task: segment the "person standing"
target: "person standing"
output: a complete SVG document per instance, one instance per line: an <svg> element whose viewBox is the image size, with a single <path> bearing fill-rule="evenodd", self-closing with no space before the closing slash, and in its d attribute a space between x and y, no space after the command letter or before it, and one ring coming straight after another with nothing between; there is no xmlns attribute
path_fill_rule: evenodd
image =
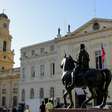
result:
<svg viewBox="0 0 112 112"><path fill-rule="evenodd" d="M13 107L12 110L12 112L17 112L17 111L16 107Z"/></svg>
<svg viewBox="0 0 112 112"><path fill-rule="evenodd" d="M45 112L45 104L43 100L42 103L40 106L40 112Z"/></svg>
<svg viewBox="0 0 112 112"><path fill-rule="evenodd" d="M3 112L7 112L7 107L5 105L3 108Z"/></svg>
<svg viewBox="0 0 112 112"><path fill-rule="evenodd" d="M24 112L31 112L30 108L29 110L29 105L26 105L26 108Z"/></svg>
<svg viewBox="0 0 112 112"><path fill-rule="evenodd" d="M46 108L46 112L53 112L53 104L51 100L50 100L46 103L46 107L44 108Z"/></svg>

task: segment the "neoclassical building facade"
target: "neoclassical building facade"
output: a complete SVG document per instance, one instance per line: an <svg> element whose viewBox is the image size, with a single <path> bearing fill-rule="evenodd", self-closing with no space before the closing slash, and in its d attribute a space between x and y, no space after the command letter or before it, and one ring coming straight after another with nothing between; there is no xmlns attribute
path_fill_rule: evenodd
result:
<svg viewBox="0 0 112 112"><path fill-rule="evenodd" d="M66 35L62 37L61 38L60 29L58 29L58 33L57 37L52 40L41 43L38 43L34 45L23 47L21 50L21 69L20 86L19 101L22 102L20 101L26 102L24 101L28 99L41 98L53 98L54 100L58 100L63 101L63 98L64 86L62 85L61 78L62 73L60 68L60 64L63 57L65 53L68 55L70 54L76 61L78 56L80 45L82 43L84 43L88 52L90 56L90 67L93 68L102 69L102 67L106 67L110 69L112 72L112 21L111 19L93 18L93 19L89 21L74 31L70 33L70 24L68 27L68 31ZM101 46L103 45L106 54L105 55L104 66L102 66L101 53ZM109 88L109 92L110 98L108 98L108 102L112 102L112 85L110 85Z"/></svg>
<svg viewBox="0 0 112 112"><path fill-rule="evenodd" d="M0 106L4 106L8 107L17 106L18 100L18 92L19 88L18 90L19 83L18 85L20 73L20 68L13 68L14 60L14 52L15 51L11 50L11 44L12 36L10 35L9 28L10 21L7 15L3 13L1 13L0 16Z"/></svg>

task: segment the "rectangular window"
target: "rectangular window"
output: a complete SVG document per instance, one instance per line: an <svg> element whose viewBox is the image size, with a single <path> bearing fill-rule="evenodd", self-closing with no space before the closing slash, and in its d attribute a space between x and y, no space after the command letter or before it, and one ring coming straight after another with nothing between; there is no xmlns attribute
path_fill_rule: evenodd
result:
<svg viewBox="0 0 112 112"><path fill-rule="evenodd" d="M18 89L17 88L13 88L13 93L16 94L18 93Z"/></svg>
<svg viewBox="0 0 112 112"><path fill-rule="evenodd" d="M55 74L55 63L51 63L50 66L50 72L51 76Z"/></svg>
<svg viewBox="0 0 112 112"><path fill-rule="evenodd" d="M45 50L44 48L40 48L40 53L43 54Z"/></svg>
<svg viewBox="0 0 112 112"><path fill-rule="evenodd" d="M31 77L34 78L35 76L35 67L33 65L31 68Z"/></svg>
<svg viewBox="0 0 112 112"><path fill-rule="evenodd" d="M4 95L2 98L2 106L6 106L6 97Z"/></svg>
<svg viewBox="0 0 112 112"><path fill-rule="evenodd" d="M50 51L54 51L54 45L51 45L50 47Z"/></svg>
<svg viewBox="0 0 112 112"><path fill-rule="evenodd" d="M26 52L21 53L23 54L23 58L24 57L26 56Z"/></svg>
<svg viewBox="0 0 112 112"><path fill-rule="evenodd" d="M101 50L98 51L96 51L95 54L96 68L98 69L102 69L102 61Z"/></svg>
<svg viewBox="0 0 112 112"><path fill-rule="evenodd" d="M5 40L3 43L3 51L6 51L7 43Z"/></svg>
<svg viewBox="0 0 112 112"><path fill-rule="evenodd" d="M40 76L44 76L45 69L45 65L40 65Z"/></svg>
<svg viewBox="0 0 112 112"><path fill-rule="evenodd" d="M25 68L23 68L22 71L22 78L24 81L25 77Z"/></svg>
<svg viewBox="0 0 112 112"><path fill-rule="evenodd" d="M42 100L44 97L44 88L40 88L40 92L39 95Z"/></svg>
<svg viewBox="0 0 112 112"><path fill-rule="evenodd" d="M32 50L31 53L33 57L35 54L35 50Z"/></svg>
<svg viewBox="0 0 112 112"><path fill-rule="evenodd" d="M50 98L53 98L54 100L54 87L51 87L50 90Z"/></svg>
<svg viewBox="0 0 112 112"><path fill-rule="evenodd" d="M2 94L6 94L6 89L2 89Z"/></svg>

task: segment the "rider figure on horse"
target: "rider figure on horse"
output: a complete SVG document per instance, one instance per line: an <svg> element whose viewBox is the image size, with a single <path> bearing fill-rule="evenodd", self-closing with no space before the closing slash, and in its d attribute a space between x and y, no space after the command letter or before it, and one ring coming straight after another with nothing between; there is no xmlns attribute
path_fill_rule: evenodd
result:
<svg viewBox="0 0 112 112"><path fill-rule="evenodd" d="M80 73L78 72L83 72L88 70L89 68L89 62L90 60L88 52L85 50L85 45L84 44L80 44L80 50L77 62L77 66L78 65L75 70L75 75L78 75Z"/></svg>
<svg viewBox="0 0 112 112"><path fill-rule="evenodd" d="M90 61L88 52L85 50L85 45L84 44L80 44L80 51L79 56L77 61L79 65L79 68L82 69L88 69L89 67L89 61Z"/></svg>
<svg viewBox="0 0 112 112"><path fill-rule="evenodd" d="M88 52L85 50L85 45L84 44L80 44L80 50L79 54L78 59L77 61L73 60L73 59L69 54L69 59L73 61L75 61L73 62L77 64L77 68L76 66L75 71L73 70L74 71L74 75L78 76L79 74L79 76L83 74L83 72L86 72L89 68L89 61L90 61ZM72 79L73 81L73 74L71 74L72 72L72 70L70 74L69 72L69 74L71 78L71 80L69 84L71 84L67 86L71 86L73 82ZM72 66L74 67L73 64ZM70 61L70 63L71 63L71 62ZM81 74L80 75L80 73L81 73Z"/></svg>

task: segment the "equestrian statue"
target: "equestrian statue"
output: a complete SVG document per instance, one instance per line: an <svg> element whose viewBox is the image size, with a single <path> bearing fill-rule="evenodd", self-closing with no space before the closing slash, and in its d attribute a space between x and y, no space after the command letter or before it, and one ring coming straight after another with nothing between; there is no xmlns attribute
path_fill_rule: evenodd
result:
<svg viewBox="0 0 112 112"><path fill-rule="evenodd" d="M84 64L79 60L81 60L81 55L79 59L78 59L79 61L75 61L70 54L67 58L66 53L61 63L62 73L62 77L61 77L63 85L64 85L66 90L63 97L64 97L64 104L66 108L67 106L67 102L66 99L67 95L69 95L70 101L70 106L69 104L68 108L70 108L74 107L74 105L72 97L72 91L75 87L79 87L83 88L88 87L89 90L91 94L91 96L82 103L81 107L84 108L88 102L92 100L93 99L99 98L99 95L103 96L102 97L102 99L99 104L99 107L102 108L106 105L106 102L108 94L108 88L111 81L111 77L112 77L111 73L109 69L103 69L101 70L97 69L89 68L89 63L88 65L89 59L89 57L87 52L82 50L81 52L86 52L85 53L85 55L86 53L85 59L87 59L87 62L84 62ZM85 49L85 46L81 44L81 49ZM83 60L84 58L82 55ZM79 53L79 55L81 54L81 53ZM82 54L83 55L84 53L82 53ZM76 67L75 65L76 63ZM85 64L86 63L88 64Z"/></svg>

